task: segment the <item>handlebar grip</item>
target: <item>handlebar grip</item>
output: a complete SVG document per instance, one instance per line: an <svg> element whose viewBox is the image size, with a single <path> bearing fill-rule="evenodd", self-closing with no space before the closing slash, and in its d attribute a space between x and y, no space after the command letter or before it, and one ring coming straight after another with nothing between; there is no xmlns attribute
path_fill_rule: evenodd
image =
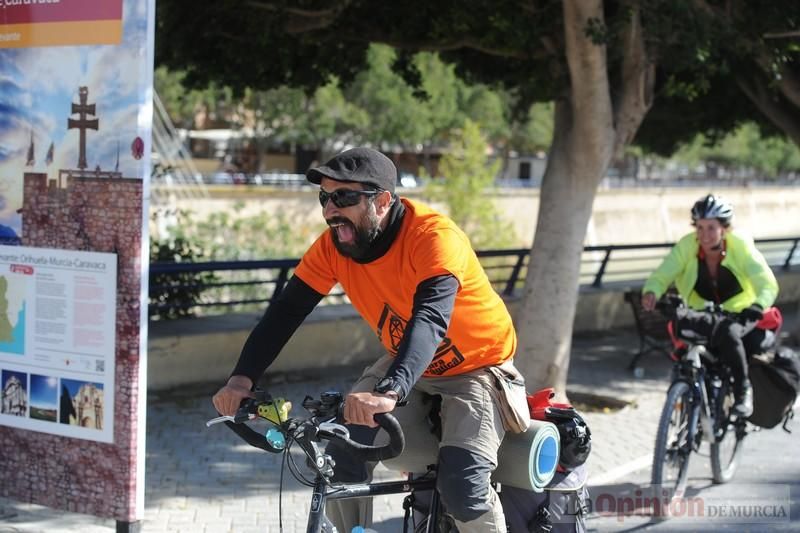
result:
<svg viewBox="0 0 800 533"><path fill-rule="evenodd" d="M257 410L258 404L258 400L251 398L243 398L241 404L233 417L233 422L227 421L224 423L244 441L252 447L272 453L279 453L284 450L272 446L269 441L265 436L244 423L254 417L250 416ZM263 392L256 390L256 394L261 392L263 401Z"/></svg>
<svg viewBox="0 0 800 533"><path fill-rule="evenodd" d="M673 320L677 318L679 313L679 310L684 307L683 299L676 295L668 294L663 296L656 302L655 309L669 320Z"/></svg>
<svg viewBox="0 0 800 533"><path fill-rule="evenodd" d="M278 453L282 451L281 449L274 448L264 436L264 435L254 430L245 424L226 421L225 425L237 434L241 438L250 445L257 448L273 453Z"/></svg>
<svg viewBox="0 0 800 533"><path fill-rule="evenodd" d="M386 460L400 455L403 451L405 447L405 438L401 426L395 417L389 413L379 413L374 416L375 421L380 427L386 431L389 437L389 443L383 446L372 446L359 443L349 439L341 438L337 439L348 447L358 460L364 462L376 462Z"/></svg>

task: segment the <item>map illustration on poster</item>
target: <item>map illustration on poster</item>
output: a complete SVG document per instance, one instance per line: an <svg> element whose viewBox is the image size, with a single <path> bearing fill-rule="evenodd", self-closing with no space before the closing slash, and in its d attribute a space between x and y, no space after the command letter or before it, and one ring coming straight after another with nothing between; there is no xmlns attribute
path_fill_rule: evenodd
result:
<svg viewBox="0 0 800 533"><path fill-rule="evenodd" d="M5 425L110 443L113 438L114 403L106 400L105 392L114 390L114 367L116 288L116 256L112 254L20 247L0 246L0 380L3 402L0 406L0 420Z"/></svg>

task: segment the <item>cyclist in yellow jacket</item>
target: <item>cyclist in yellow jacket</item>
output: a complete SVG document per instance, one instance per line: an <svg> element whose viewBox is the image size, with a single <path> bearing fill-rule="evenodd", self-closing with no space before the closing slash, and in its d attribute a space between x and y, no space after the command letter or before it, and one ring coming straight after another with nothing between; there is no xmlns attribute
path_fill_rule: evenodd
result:
<svg viewBox="0 0 800 533"><path fill-rule="evenodd" d="M773 304L778 293L778 285L774 275L763 256L756 248L752 240L736 234L731 229L733 206L720 197L709 194L696 202L691 211L692 222L696 230L680 239L658 267L649 277L643 289L642 305L645 310L654 310L657 301L673 283L690 308L701 310L710 302L729 312L738 313L743 323L728 317L715 326L696 319L682 319L677 326L682 331L691 330L709 339L710 346L732 370L736 403L732 410L742 417L751 416L753 408L752 392L747 371L747 355L760 352L767 341L765 330L754 327L762 319L764 310Z"/></svg>

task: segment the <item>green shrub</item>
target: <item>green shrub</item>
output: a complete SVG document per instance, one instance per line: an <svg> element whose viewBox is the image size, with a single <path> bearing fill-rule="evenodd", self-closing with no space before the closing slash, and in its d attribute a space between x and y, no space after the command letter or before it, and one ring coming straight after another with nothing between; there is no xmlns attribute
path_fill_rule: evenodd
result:
<svg viewBox="0 0 800 533"><path fill-rule="evenodd" d="M438 169L440 177L429 180L426 190L431 199L446 204L449 215L469 237L474 249L503 248L514 245L517 240L512 224L503 218L488 193L492 189L501 164L498 160L490 164L486 151L488 145L481 132L478 124L467 119L462 129L454 133L450 141L448 152L442 156Z"/></svg>
<svg viewBox="0 0 800 533"><path fill-rule="evenodd" d="M217 277L211 272L199 272L197 273L163 274L151 275L150 280L149 298L150 302L149 313L150 318L163 319L171 319L195 315L194 306L201 302L201 296L206 289L208 284L217 281ZM151 240L150 247L150 262L160 262L191 263L203 258L203 249L181 237L169 240Z"/></svg>
<svg viewBox="0 0 800 533"><path fill-rule="evenodd" d="M198 221L190 210L156 210L152 214L151 262L183 262L281 259L299 257L318 233L319 228L304 227L292 222L284 212L269 213L263 212L250 216L240 216L242 205L236 205L232 213L218 212ZM252 300L269 298L277 271L257 270L242 270L151 276L150 304L166 306L161 310L151 310L151 318L168 319L200 314L199 308L189 307L202 301L218 302ZM204 308L203 313L258 311L264 308L263 302Z"/></svg>

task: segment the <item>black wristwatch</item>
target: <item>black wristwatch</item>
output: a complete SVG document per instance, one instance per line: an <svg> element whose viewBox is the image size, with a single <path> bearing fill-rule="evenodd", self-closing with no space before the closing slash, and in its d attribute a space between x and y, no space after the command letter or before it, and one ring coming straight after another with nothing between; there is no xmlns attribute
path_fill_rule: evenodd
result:
<svg viewBox="0 0 800 533"><path fill-rule="evenodd" d="M377 393L384 394L394 392L397 397L397 401L398 405L404 404L400 385L394 378L388 377L384 377L378 381L374 387L373 391Z"/></svg>

